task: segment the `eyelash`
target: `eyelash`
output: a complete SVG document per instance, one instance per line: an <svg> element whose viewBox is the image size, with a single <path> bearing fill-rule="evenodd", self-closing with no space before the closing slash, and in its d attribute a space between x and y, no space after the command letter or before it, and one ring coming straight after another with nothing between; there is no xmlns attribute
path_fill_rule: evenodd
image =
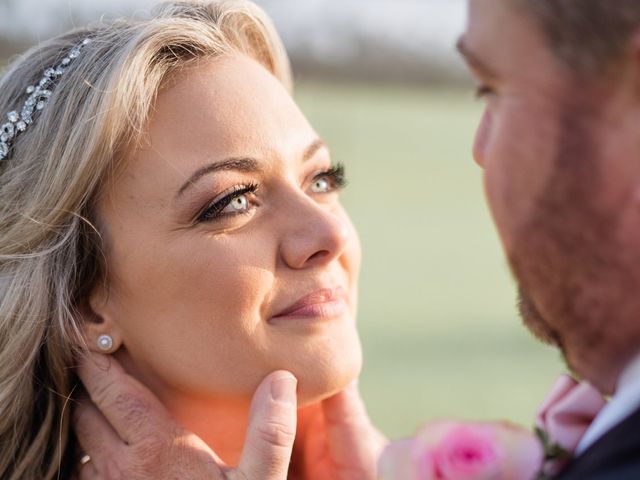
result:
<svg viewBox="0 0 640 480"><path fill-rule="evenodd" d="M253 194L259 189L260 185L256 183L252 183L244 185L239 185L235 187L226 195L210 204L201 212L197 215L197 223L216 221L228 216L242 215L242 213L225 214L221 213L235 198L241 195ZM323 178L329 179L332 185L331 191L325 193L330 193L335 191L339 191L345 188L347 184L344 165L338 164L326 170L315 175L312 181L316 181Z"/></svg>
<svg viewBox="0 0 640 480"><path fill-rule="evenodd" d="M231 191L220 199L210 204L197 216L197 223L218 220L228 215L220 213L231 203L231 201L235 198L241 195L252 194L258 190L259 185L255 183L251 183L246 185L240 185L233 187ZM230 215L238 215L237 213Z"/></svg>
<svg viewBox="0 0 640 480"><path fill-rule="evenodd" d="M323 178L328 178L333 184L332 191L339 191L345 188L348 183L345 174L345 168L342 163L338 163L327 170L323 172L321 172L314 176L313 181Z"/></svg>
<svg viewBox="0 0 640 480"><path fill-rule="evenodd" d="M493 94L494 92L492 88L486 85L479 85L476 89L475 93L475 97L479 99L485 98L489 95Z"/></svg>

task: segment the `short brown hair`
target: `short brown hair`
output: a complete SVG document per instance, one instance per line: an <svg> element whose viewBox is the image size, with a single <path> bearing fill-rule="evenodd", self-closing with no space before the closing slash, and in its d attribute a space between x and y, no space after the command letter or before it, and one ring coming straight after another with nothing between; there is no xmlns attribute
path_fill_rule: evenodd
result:
<svg viewBox="0 0 640 480"><path fill-rule="evenodd" d="M573 70L582 73L599 73L611 66L620 58L628 47L630 37L634 31L640 27L640 1L636 0L515 0L516 4L534 17L544 32L550 47L560 59Z"/></svg>

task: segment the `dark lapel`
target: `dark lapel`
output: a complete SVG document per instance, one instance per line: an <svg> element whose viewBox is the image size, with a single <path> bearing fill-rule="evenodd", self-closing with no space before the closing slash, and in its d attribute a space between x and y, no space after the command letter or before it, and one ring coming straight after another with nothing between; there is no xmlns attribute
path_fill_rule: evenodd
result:
<svg viewBox="0 0 640 480"><path fill-rule="evenodd" d="M640 480L640 409L638 409L625 420L604 435L570 464L556 479L560 480Z"/></svg>

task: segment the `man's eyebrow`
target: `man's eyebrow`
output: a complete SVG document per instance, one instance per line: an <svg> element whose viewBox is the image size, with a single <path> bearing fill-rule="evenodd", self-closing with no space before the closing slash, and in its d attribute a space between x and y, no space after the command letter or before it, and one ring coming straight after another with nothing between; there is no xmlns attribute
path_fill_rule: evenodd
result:
<svg viewBox="0 0 640 480"><path fill-rule="evenodd" d="M177 192L176 198L180 197L188 188L195 184L198 180L204 176L215 172L232 170L249 173L261 172L262 170L259 163L256 159L248 157L237 157L227 159L222 161L208 164L199 169L195 172L190 177ZM326 143L322 140L318 138L311 143L305 150L302 157L302 161L305 162L312 158L318 151L324 148L328 148Z"/></svg>
<svg viewBox="0 0 640 480"><path fill-rule="evenodd" d="M176 194L176 198L180 197L188 188L195 184L198 180L204 176L215 172L232 170L250 173L260 172L262 170L257 160L247 157L241 157L237 158L230 158L217 162L208 164L199 169L191 175L191 177L187 180Z"/></svg>
<svg viewBox="0 0 640 480"><path fill-rule="evenodd" d="M494 70L488 66L485 62L480 59L479 56L472 51L465 42L464 37L461 37L457 42L456 47L457 51L462 55L468 64L472 69L477 71L482 74L486 75L493 78L497 77Z"/></svg>

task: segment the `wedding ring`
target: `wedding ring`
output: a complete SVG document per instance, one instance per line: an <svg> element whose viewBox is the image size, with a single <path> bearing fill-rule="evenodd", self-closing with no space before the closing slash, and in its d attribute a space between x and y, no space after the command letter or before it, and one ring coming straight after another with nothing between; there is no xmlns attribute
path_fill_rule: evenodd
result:
<svg viewBox="0 0 640 480"><path fill-rule="evenodd" d="M82 467L91 461L91 459L90 455L86 454L84 454L80 459L79 463Z"/></svg>

